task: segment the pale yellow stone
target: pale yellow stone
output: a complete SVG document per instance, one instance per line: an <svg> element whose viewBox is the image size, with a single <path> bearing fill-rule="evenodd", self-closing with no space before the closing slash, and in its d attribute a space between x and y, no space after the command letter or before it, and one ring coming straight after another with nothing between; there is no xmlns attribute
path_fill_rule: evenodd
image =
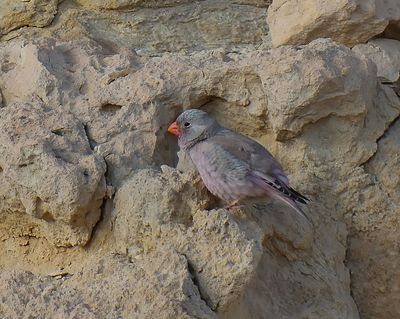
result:
<svg viewBox="0 0 400 319"><path fill-rule="evenodd" d="M276 47L287 44L297 45L306 44L317 38L331 38L337 42L350 46L365 42L374 36L383 32L389 22L387 17L378 15L375 0L339 0L335 1L317 0L275 0L269 8L267 20L270 30L273 45Z"/></svg>
<svg viewBox="0 0 400 319"><path fill-rule="evenodd" d="M50 24L57 12L58 0L32 0L28 1L10 0L2 0L0 3L0 36L18 28L26 26L43 27Z"/></svg>

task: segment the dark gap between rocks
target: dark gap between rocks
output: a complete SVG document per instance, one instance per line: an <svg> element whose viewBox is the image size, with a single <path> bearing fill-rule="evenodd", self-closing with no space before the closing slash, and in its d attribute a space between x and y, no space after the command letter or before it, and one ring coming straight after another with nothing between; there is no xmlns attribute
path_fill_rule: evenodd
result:
<svg viewBox="0 0 400 319"><path fill-rule="evenodd" d="M114 104L108 103L100 106L100 111L111 115L115 115L122 107L121 105Z"/></svg>
<svg viewBox="0 0 400 319"><path fill-rule="evenodd" d="M187 265L188 271L191 277L193 284L197 287L200 297L212 311L216 311L215 310L209 302L207 297L203 295L202 290L200 286L198 277L193 265L189 260L185 254L182 254L185 258L187 262Z"/></svg>
<svg viewBox="0 0 400 319"><path fill-rule="evenodd" d="M394 125L395 125L398 120L400 120L400 113L389 125L387 128L380 137L376 140L377 148L375 152L365 161L359 165L360 167L363 166L367 165L375 156L379 150L379 143L383 138L387 137L389 132Z"/></svg>

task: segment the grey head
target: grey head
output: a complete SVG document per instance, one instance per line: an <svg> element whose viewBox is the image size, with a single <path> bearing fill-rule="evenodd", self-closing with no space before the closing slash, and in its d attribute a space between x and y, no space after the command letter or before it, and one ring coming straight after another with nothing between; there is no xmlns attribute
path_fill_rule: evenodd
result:
<svg viewBox="0 0 400 319"><path fill-rule="evenodd" d="M197 109L189 109L180 114L174 123L170 125L174 127L173 133L170 129L170 132L178 136L178 143L180 147L185 150L189 149L199 142L206 139L214 134L220 127L217 121L207 113L201 110Z"/></svg>

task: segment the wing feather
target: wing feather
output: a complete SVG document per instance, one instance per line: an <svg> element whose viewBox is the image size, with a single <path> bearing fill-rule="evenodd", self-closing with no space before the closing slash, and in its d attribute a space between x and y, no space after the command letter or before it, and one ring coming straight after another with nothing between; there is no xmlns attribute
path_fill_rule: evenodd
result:
<svg viewBox="0 0 400 319"><path fill-rule="evenodd" d="M289 186L289 182L287 177L278 161L261 145L255 141L243 135L224 128L210 138L210 141L217 144L221 147L240 160L248 164L250 174L252 177L257 179L257 183L263 183L265 187L281 196L289 199L294 202L299 202L305 205L310 200Z"/></svg>
<svg viewBox="0 0 400 319"><path fill-rule="evenodd" d="M282 167L272 154L265 149L262 145L244 135L237 133L227 129L223 129L209 139L211 141L218 144L233 155L244 162L248 163L250 169L266 174L273 175L280 179L287 179Z"/></svg>

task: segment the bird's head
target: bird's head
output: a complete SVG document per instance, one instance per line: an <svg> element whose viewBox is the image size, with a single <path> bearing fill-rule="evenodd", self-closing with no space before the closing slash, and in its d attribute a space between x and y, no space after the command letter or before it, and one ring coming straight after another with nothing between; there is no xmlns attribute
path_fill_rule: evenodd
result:
<svg viewBox="0 0 400 319"><path fill-rule="evenodd" d="M195 109L189 109L180 114L176 120L169 126L168 131L178 137L178 141L181 148L185 149L210 136L219 126L218 122L207 113L201 110Z"/></svg>

